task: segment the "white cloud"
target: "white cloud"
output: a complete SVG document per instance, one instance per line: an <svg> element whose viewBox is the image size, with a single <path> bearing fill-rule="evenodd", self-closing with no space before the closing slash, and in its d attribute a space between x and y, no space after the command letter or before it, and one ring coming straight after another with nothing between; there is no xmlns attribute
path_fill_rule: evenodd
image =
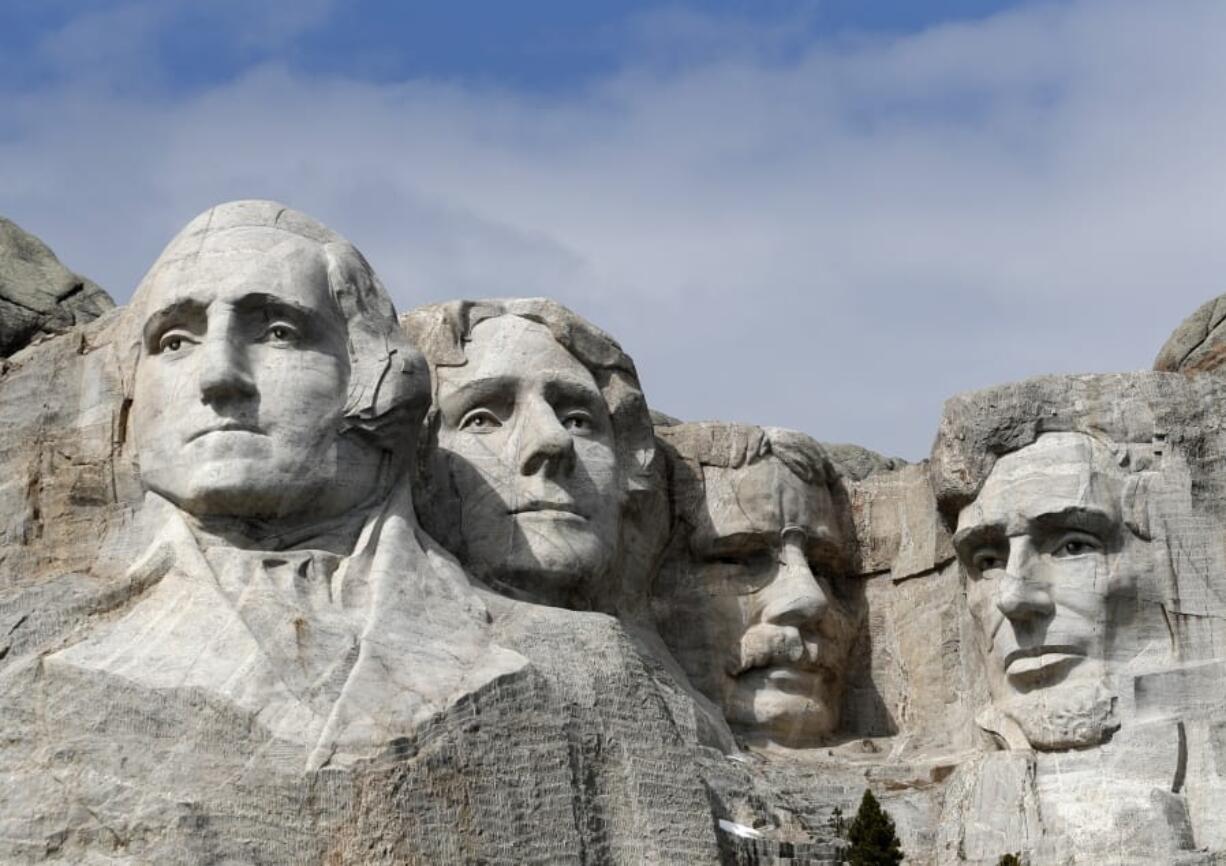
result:
<svg viewBox="0 0 1226 866"><path fill-rule="evenodd" d="M1038 373L1145 368L1174 324L1221 289L1226 263L1226 164L1219 151L1226 134L1226 57L1215 38L1226 26L1226 7L1210 0L1158 4L1118 0L1044 5L904 37L834 40L780 53L702 54L705 60L671 68L646 59L578 94L551 97L420 81L384 85L297 77L276 66L257 67L233 82L178 101L126 98L81 78L10 99L0 131L0 211L42 236L70 264L125 298L164 242L199 209L231 197L273 197L313 214L352 238L379 269L401 307L454 296L552 294L616 335L636 359L653 406L686 417L718 417L799 427L823 439L853 441L914 459L925 455L945 396ZM696 22L673 18L661 25L668 39Z"/></svg>

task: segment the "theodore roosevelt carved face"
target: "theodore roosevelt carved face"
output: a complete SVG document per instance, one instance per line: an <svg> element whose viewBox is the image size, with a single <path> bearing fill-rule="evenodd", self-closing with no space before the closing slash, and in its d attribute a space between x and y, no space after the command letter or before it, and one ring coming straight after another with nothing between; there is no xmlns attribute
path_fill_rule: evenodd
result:
<svg viewBox="0 0 1226 866"><path fill-rule="evenodd" d="M954 544L967 574L967 599L982 639L993 702L997 710L1017 724L1033 748L1060 749L1098 744L1115 728L1114 701L1106 680L1113 663L1126 661L1138 652L1129 625L1137 615L1137 586L1150 567L1148 546L1126 527L1121 511L1126 475L1113 460L1108 446L1083 433L1048 433L1030 445L997 460L976 500L960 512Z"/></svg>
<svg viewBox="0 0 1226 866"><path fill-rule="evenodd" d="M683 464L672 474L681 534L660 574L658 607L661 632L693 683L722 709L731 725L748 739L795 747L818 743L836 729L848 652L856 622L843 595L839 567L845 541L828 481L829 466L818 445L800 434L732 425L696 424L661 429L661 438L673 445ZM720 453L702 453L706 444L730 431L744 433L745 444Z"/></svg>

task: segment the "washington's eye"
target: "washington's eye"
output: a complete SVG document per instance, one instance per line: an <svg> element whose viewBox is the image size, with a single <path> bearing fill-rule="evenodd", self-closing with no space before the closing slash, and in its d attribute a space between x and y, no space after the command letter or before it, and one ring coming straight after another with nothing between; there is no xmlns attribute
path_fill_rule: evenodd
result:
<svg viewBox="0 0 1226 866"><path fill-rule="evenodd" d="M981 573L1004 568L1006 563L1004 559L995 551L989 550L984 550L975 553L971 559L971 563L974 569Z"/></svg>
<svg viewBox="0 0 1226 866"><path fill-rule="evenodd" d="M591 432L593 425L591 416L584 412L577 411L568 413L562 418L562 424L564 428L573 433L579 433L581 434Z"/></svg>
<svg viewBox="0 0 1226 866"><path fill-rule="evenodd" d="M1053 557L1064 558L1074 557L1101 551L1103 548L1101 542L1093 536L1083 533L1072 533L1061 537L1053 551Z"/></svg>
<svg viewBox="0 0 1226 866"><path fill-rule="evenodd" d="M160 338L158 342L158 353L176 353L183 349L183 347L193 341L181 331L169 331Z"/></svg>
<svg viewBox="0 0 1226 866"><path fill-rule="evenodd" d="M264 339L270 341L284 343L292 342L297 339L298 335L297 329L290 325L283 322L276 322L267 327L264 333Z"/></svg>
<svg viewBox="0 0 1226 866"><path fill-rule="evenodd" d="M467 413L461 420L459 429L477 433L487 433L502 426L502 422L494 413L487 409L476 409Z"/></svg>

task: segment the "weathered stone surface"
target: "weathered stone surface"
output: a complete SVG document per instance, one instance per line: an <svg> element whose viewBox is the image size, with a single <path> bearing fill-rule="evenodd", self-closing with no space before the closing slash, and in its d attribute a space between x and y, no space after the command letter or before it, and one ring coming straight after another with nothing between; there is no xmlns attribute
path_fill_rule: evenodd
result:
<svg viewBox="0 0 1226 866"><path fill-rule="evenodd" d="M93 282L66 269L44 243L9 220L0 216L0 358L12 355L38 336L59 333L97 318L115 306L109 295Z"/></svg>
<svg viewBox="0 0 1226 866"><path fill-rule="evenodd" d="M914 464L772 428L680 420L649 411L633 365L610 336L548 299L455 301L396 315L371 269L347 241L308 217L270 202L237 202L210 210L173 240L127 308L33 341L0 365L0 858L15 863L834 863L862 791L870 787L893 817L910 863L995 863L1008 852L1029 863L1222 863L1226 846L1226 380L1168 373L1043 377L948 400L930 461ZM1170 369L1209 370L1217 323L1212 310Z"/></svg>
<svg viewBox="0 0 1226 866"><path fill-rule="evenodd" d="M1154 370L1162 372L1179 372L1192 373L1217 371L1226 361L1226 327L1226 296L1220 296L1205 303L1177 327L1160 350L1155 360Z"/></svg>

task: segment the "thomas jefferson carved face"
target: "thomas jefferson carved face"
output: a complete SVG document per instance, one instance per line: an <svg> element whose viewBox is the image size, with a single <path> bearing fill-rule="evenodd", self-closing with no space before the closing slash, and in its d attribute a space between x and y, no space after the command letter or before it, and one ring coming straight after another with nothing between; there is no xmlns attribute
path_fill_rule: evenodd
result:
<svg viewBox="0 0 1226 866"><path fill-rule="evenodd" d="M968 577L967 598L983 639L994 705L1017 724L1033 748L1054 749L1096 745L1114 728L1114 700L1104 680L1113 661L1125 661L1139 651L1129 626L1137 612L1137 583L1150 568L1147 545L1125 527L1121 513L1124 476L1112 463L1106 448L1085 434L1051 433L997 461L977 499L960 513L955 543Z"/></svg>
<svg viewBox="0 0 1226 866"><path fill-rule="evenodd" d="M838 593L830 564L838 560L841 541L833 503L827 487L804 482L773 456L736 468L702 466L704 495L689 520L694 527L686 553L666 563L662 581L669 589L661 631L694 684L722 708L728 721L749 739L790 746L814 745L837 727L843 677L853 633L853 620Z"/></svg>
<svg viewBox="0 0 1226 866"><path fill-rule="evenodd" d="M621 507L621 487L615 452L614 432L607 405L590 371L558 342L545 326L515 315L502 315L476 323L465 347L466 364L437 369L438 445L460 501L460 533L465 563L476 574L551 603L566 604L570 593L606 576L617 550Z"/></svg>
<svg viewBox="0 0 1226 866"><path fill-rule="evenodd" d="M135 378L133 424L143 484L194 515L268 519L305 515L324 517L339 514L368 497L377 484L380 451L341 433L350 370L344 318L330 293L325 258L319 244L277 229L251 228L216 233L203 244L199 254L164 263L145 288L141 309L144 313L141 354Z"/></svg>

